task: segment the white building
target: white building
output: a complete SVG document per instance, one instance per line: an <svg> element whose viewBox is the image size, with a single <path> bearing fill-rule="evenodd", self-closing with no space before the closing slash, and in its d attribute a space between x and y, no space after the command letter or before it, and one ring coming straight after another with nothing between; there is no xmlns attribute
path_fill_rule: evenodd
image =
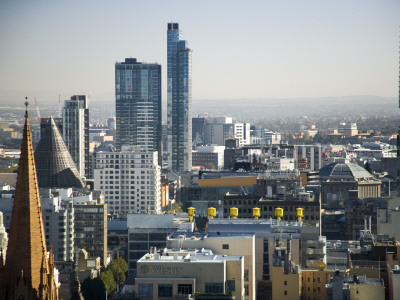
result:
<svg viewBox="0 0 400 300"><path fill-rule="evenodd" d="M204 127L204 145L212 145L210 144L216 145L223 146L226 139L232 138L234 135L233 125L231 117L206 117Z"/></svg>
<svg viewBox="0 0 400 300"><path fill-rule="evenodd" d="M201 146L197 147L197 150L192 152L192 165L195 166L200 166L207 167L211 166L215 169L220 169L224 167L224 154L225 146L218 146L213 145L209 146Z"/></svg>
<svg viewBox="0 0 400 300"><path fill-rule="evenodd" d="M65 105L63 109L63 139L73 159L81 177L85 177L88 175L89 163L89 113L87 95L73 95L70 100L65 100Z"/></svg>
<svg viewBox="0 0 400 300"><path fill-rule="evenodd" d="M72 201L65 201L61 206L61 195L54 197L51 192L51 189L41 189L40 191L42 210L46 241L47 247L53 246L54 259L57 261L74 261L74 239L75 235L74 228L74 209Z"/></svg>
<svg viewBox="0 0 400 300"><path fill-rule="evenodd" d="M281 133L274 132L265 130L262 134L262 137L265 142L267 145L271 145L280 144L281 140Z"/></svg>
<svg viewBox="0 0 400 300"><path fill-rule="evenodd" d="M239 139L239 146L241 147L244 145L249 145L251 141L250 132L250 123L235 123L234 126L234 137L238 139Z"/></svg>
<svg viewBox="0 0 400 300"><path fill-rule="evenodd" d="M96 153L94 172L94 185L95 189L103 191L105 197L105 201L108 205L108 211L111 213L161 213L161 169L158 163L158 152L145 152L136 146L122 146L121 152L113 152L101 151Z"/></svg>

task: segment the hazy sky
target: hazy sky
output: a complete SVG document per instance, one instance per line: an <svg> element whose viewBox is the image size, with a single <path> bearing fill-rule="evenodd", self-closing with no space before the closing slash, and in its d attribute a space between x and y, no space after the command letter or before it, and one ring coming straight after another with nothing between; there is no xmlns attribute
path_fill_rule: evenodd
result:
<svg viewBox="0 0 400 300"><path fill-rule="evenodd" d="M180 24L182 36L193 50L193 100L208 99L293 98L356 95L371 95L394 97L398 95L400 1L332 0L301 1L297 0L255 1L214 0L192 1L142 1L128 0L104 1L56 1L20 1L0 0L0 104L22 102L25 95L38 98L39 103L56 103L60 93L62 101L74 94L91 93L92 102L114 101L114 62L123 61L125 57L135 57L140 61L161 63L163 70L163 101L166 101L166 40L167 23L172 20Z"/></svg>

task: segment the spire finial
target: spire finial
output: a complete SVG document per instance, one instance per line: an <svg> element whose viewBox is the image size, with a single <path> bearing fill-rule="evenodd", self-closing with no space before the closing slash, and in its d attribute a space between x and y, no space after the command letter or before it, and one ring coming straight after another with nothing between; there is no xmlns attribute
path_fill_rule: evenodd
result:
<svg viewBox="0 0 400 300"><path fill-rule="evenodd" d="M25 97L25 101L26 100L24 104L26 107L26 112L25 116L28 116L28 108L29 102L27 101L28 97Z"/></svg>

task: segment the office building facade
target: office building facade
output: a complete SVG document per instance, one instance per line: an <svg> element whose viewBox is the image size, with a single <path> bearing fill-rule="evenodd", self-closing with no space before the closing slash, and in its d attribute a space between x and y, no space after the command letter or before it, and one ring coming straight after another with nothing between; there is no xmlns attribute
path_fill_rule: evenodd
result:
<svg viewBox="0 0 400 300"><path fill-rule="evenodd" d="M175 172L186 172L191 170L192 160L192 102L191 51L188 47L187 41L180 39L179 23L168 23L168 29L167 36L168 40L167 49L167 101L167 111L168 141L167 145L168 149L168 168Z"/></svg>
<svg viewBox="0 0 400 300"><path fill-rule="evenodd" d="M137 62L136 58L126 58L124 62L116 63L115 68L116 113L116 143L118 150L124 145L140 146L143 151L158 151L160 166L162 161L161 126L161 65L157 64L148 64Z"/></svg>
<svg viewBox="0 0 400 300"><path fill-rule="evenodd" d="M139 147L123 145L120 152L101 151L96 153L94 175L94 188L103 191L110 213L161 213L161 169L158 163L158 152L142 152Z"/></svg>
<svg viewBox="0 0 400 300"><path fill-rule="evenodd" d="M86 177L89 172L89 115L88 100L86 95L73 95L70 100L65 100L65 104L63 110L63 139L73 159L81 177Z"/></svg>

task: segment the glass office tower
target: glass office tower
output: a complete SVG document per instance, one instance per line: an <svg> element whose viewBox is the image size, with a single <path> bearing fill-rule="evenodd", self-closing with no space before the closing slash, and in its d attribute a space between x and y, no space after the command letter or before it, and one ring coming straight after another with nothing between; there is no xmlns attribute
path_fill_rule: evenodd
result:
<svg viewBox="0 0 400 300"><path fill-rule="evenodd" d="M175 172L186 172L191 170L192 164L192 110L191 103L192 99L191 70L191 51L188 47L187 41L180 39L179 23L168 23L168 27L167 36L168 40L167 49L167 64L168 68L167 73L167 96L168 100L167 107L168 155L168 165L169 169Z"/></svg>
<svg viewBox="0 0 400 300"><path fill-rule="evenodd" d="M158 151L158 161L161 166L162 160L161 135L161 66L158 64L148 64L137 62L136 58L126 58L124 62L116 63L115 68L116 110L116 144L119 151L122 145L127 145L140 146L143 151Z"/></svg>

